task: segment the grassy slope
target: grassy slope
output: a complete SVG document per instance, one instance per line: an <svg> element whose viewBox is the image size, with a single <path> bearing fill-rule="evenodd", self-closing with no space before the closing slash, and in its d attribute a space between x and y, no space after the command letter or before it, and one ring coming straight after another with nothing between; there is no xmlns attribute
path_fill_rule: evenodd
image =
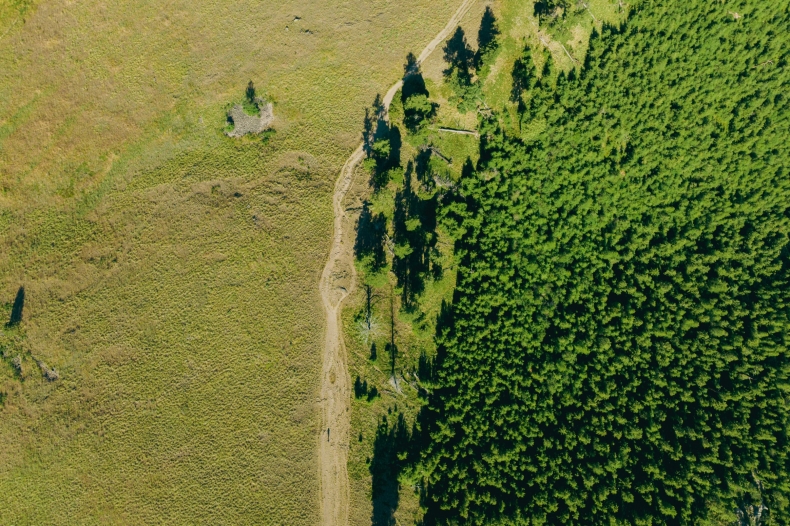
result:
<svg viewBox="0 0 790 526"><path fill-rule="evenodd" d="M317 522L317 391L322 319L316 285L331 231L330 193L337 169L357 141L363 106L397 77L405 51L417 50L440 29L456 6L454 1L352 1L336 7L317 2L170 2L71 2L52 0L27 8L24 24L2 23L12 29L0 42L0 230L0 293L9 303L20 285L26 286L25 320L18 330L3 329L1 344L7 357L0 366L0 389L6 396L0 419L0 522L17 524L166 523L236 523L311 524ZM253 140L234 141L221 136L225 104L239 97L250 78L276 101L277 135L265 146ZM59 370L61 380L49 384L42 379L38 359ZM14 375L10 357L23 356L22 376Z"/></svg>

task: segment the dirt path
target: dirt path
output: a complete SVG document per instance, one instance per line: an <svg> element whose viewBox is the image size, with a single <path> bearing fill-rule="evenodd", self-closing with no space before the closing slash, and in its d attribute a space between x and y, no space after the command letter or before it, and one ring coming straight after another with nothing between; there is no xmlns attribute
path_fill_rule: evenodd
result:
<svg viewBox="0 0 790 526"><path fill-rule="evenodd" d="M360 144L343 166L336 182L333 197L334 223L333 239L328 260L321 276L320 289L326 316L326 326L321 387L322 419L323 423L320 441L320 491L321 523L325 526L344 526L348 525L349 488L347 470L347 459L349 443L351 383L346 362L347 356L343 338L341 314L341 306L344 299L353 292L356 281L356 273L353 262L353 248L348 239L344 239L344 223L346 219L343 201L351 185L356 166L364 157L363 145ZM476 0L464 0L441 32L423 49L418 58L418 63L422 63L455 29ZM387 110L394 96L403 84L401 79L390 88L384 98L384 105Z"/></svg>

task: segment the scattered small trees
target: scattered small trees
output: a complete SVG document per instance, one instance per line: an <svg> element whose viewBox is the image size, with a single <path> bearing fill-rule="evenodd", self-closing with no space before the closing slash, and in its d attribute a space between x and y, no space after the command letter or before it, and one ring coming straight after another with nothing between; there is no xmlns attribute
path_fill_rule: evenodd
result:
<svg viewBox="0 0 790 526"><path fill-rule="evenodd" d="M367 381L362 381L360 377L361 376L357 376L355 380L354 387L354 392L355 398L360 398L367 395L368 389Z"/></svg>
<svg viewBox="0 0 790 526"><path fill-rule="evenodd" d="M368 401L372 401L380 396L378 390L375 386L369 386L366 380L362 380L358 375L355 380L354 387L354 394L355 398L360 399L365 399Z"/></svg>

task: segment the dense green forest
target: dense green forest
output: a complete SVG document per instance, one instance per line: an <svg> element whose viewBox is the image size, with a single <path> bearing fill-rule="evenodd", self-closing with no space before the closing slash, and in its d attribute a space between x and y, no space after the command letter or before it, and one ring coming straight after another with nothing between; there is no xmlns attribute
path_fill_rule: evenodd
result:
<svg viewBox="0 0 790 526"><path fill-rule="evenodd" d="M441 214L456 225L458 276L452 304L440 325L431 394L420 418L419 442L425 524L692 524L760 521L775 524L790 523L790 442L788 435L790 292L790 143L789 2L642 1L636 5L623 27L605 27L592 38L585 65L570 74L552 72L551 59L537 72L532 50L526 49L513 74L513 101L518 103L518 118L483 111L479 162L465 171L456 192L444 199Z"/></svg>
<svg viewBox="0 0 790 526"><path fill-rule="evenodd" d="M603 26L593 34L584 64L569 73L557 70L544 50L526 48L514 67L510 109L489 108L475 72L497 46L492 38L474 54L458 32L445 48L446 78L458 110L479 112L479 161L466 163L459 179L448 182L430 166L432 144L423 132L435 111L423 84L403 95L407 143L425 143L399 178L391 217L364 211L360 226L359 254L370 277L390 263L405 310L419 310L426 280L441 278L436 235L454 239L455 290L436 320L435 355L420 357L419 376L424 406L411 433L402 421L390 430L385 423L378 430L420 491L426 524L790 524L790 143L789 2L644 0L634 5L621 27ZM374 179L391 173L386 139L371 150ZM386 252L386 231L391 232L392 258ZM487 34L497 36L493 19Z"/></svg>

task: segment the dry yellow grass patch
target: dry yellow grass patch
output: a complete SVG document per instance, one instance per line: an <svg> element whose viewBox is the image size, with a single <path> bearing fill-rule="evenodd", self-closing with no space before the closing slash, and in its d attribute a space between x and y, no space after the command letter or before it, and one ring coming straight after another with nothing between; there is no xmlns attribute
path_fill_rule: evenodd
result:
<svg viewBox="0 0 790 526"><path fill-rule="evenodd" d="M19 285L27 291L22 325L2 329L0 377L0 524L216 523L315 524L317 519L317 398L323 321L316 282L330 242L332 184L341 163L357 144L365 105L400 74L405 53L420 49L444 24L457 4L448 0L351 1L338 5L312 1L218 2L88 1L46 0L31 5L17 24L12 19L20 10L0 10L0 70L0 313L4 324ZM223 136L227 104L239 100L249 79L275 103L277 133L266 144L250 136L236 140ZM38 360L59 371L59 381L45 381ZM12 362L21 355L21 375Z"/></svg>

